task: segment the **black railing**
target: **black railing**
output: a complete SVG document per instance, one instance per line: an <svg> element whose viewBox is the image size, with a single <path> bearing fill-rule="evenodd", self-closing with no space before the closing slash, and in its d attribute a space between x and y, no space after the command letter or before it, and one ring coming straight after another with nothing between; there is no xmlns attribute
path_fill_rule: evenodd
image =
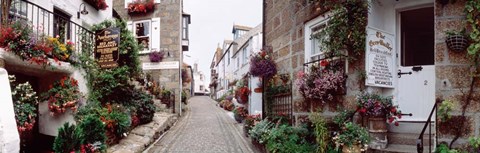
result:
<svg viewBox="0 0 480 153"><path fill-rule="evenodd" d="M264 89L263 87L264 92L262 92L265 99L264 107L266 107L267 108L263 110L265 113L266 117L274 118L275 117L286 117L290 124L293 124L293 104L292 81L290 80L286 80L281 84L283 85L276 85L271 89L270 88L268 84L264 83L269 82L262 79L264 87ZM281 74L280 76L284 75L288 77L288 75L286 74Z"/></svg>
<svg viewBox="0 0 480 153"><path fill-rule="evenodd" d="M58 37L60 42L66 43L67 40L73 42L75 45L76 50L76 54L81 53L83 49L87 46L93 47L94 37L94 33L86 28L70 20L71 16L69 16L61 11L54 10L53 12L31 2L24 0L14 0L11 5L10 10L8 16L9 22L21 22L27 24L33 28L33 35L34 39L39 40L43 40L48 37ZM91 48L87 50L91 50Z"/></svg>
<svg viewBox="0 0 480 153"><path fill-rule="evenodd" d="M437 102L436 102L433 107L425 124L417 140L417 151L418 153L422 153L424 149L424 145L423 140L424 135L428 125L429 128L429 147L429 152L432 152L432 122L434 121L431 121L433 114L435 111L437 106Z"/></svg>

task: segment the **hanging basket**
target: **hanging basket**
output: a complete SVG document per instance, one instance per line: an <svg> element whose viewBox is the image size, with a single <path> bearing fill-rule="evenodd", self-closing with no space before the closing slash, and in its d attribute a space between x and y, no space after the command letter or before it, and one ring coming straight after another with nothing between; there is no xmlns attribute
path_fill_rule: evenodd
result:
<svg viewBox="0 0 480 153"><path fill-rule="evenodd" d="M447 36L446 41L447 47L451 50L457 52L465 51L468 46L468 40L466 36L461 34L455 34Z"/></svg>

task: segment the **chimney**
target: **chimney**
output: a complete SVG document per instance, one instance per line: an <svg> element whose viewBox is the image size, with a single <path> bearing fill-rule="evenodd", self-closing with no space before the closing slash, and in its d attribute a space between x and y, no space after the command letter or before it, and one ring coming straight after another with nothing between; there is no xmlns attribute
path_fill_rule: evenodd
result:
<svg viewBox="0 0 480 153"><path fill-rule="evenodd" d="M194 65L194 72L198 72L198 64L196 62Z"/></svg>

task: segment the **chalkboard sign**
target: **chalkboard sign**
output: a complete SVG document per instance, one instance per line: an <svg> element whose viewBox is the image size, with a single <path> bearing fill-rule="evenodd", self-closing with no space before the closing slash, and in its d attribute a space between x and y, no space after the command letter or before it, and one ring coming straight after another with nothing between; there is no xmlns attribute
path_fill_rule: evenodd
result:
<svg viewBox="0 0 480 153"><path fill-rule="evenodd" d="M96 43L95 44L95 58L97 62L101 68L113 68L118 66L117 60L119 59L119 53L118 46L120 42L120 29L118 28L104 28L106 29L97 30L95 36Z"/></svg>

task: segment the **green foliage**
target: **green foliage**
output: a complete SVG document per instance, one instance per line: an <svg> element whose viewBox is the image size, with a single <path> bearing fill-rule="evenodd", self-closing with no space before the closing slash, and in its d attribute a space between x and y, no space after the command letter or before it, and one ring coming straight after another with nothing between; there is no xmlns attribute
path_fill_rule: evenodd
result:
<svg viewBox="0 0 480 153"><path fill-rule="evenodd" d="M437 113L438 119L441 121L446 121L451 118L451 116L450 112L453 110L454 106L453 102L449 100L445 100L438 106Z"/></svg>
<svg viewBox="0 0 480 153"><path fill-rule="evenodd" d="M316 113L312 113L309 115L309 119L312 123L313 129L313 134L315 135L315 139L317 143L317 147L316 152L319 153L323 153L327 151L327 148L329 140L329 131L327 127L327 124L325 120L321 115L320 113L314 112Z"/></svg>
<svg viewBox="0 0 480 153"><path fill-rule="evenodd" d="M153 120L153 118L156 108L153 101L151 96L144 92L140 90L134 89L136 90L133 90L132 98L132 102L136 116L139 118L140 124L144 124L149 122Z"/></svg>
<svg viewBox="0 0 480 153"><path fill-rule="evenodd" d="M340 2L330 0L324 2L323 6L328 8L332 8L331 12L333 14L328 21L328 23L323 30L316 34L311 36L320 40L321 45L326 52L328 56L335 56L344 55L342 51L346 50L353 55L358 55L364 52L365 47L367 19L369 6L368 1L364 0L347 0Z"/></svg>
<svg viewBox="0 0 480 153"><path fill-rule="evenodd" d="M477 150L474 152L476 152L480 151L480 137L470 137L468 140L470 146L475 150Z"/></svg>
<svg viewBox="0 0 480 153"><path fill-rule="evenodd" d="M20 83L16 82L16 77L10 74L9 78L12 97L14 108L16 122L20 133L24 131L28 131L32 129L35 122L35 119L37 115L36 110L37 112L38 99L37 95L35 91L33 91L32 87L28 82Z"/></svg>
<svg viewBox="0 0 480 153"><path fill-rule="evenodd" d="M53 150L57 153L65 153L77 150L81 149L80 148L80 138L81 134L74 124L70 125L67 121L63 126L59 128L58 132L58 136L55 138L53 146Z"/></svg>
<svg viewBox="0 0 480 153"><path fill-rule="evenodd" d="M364 128L358 125L351 122L349 122L344 124L344 126L340 132L333 139L338 148L339 146L350 147L351 147L358 144L363 146L362 147L369 143L370 139L368 131Z"/></svg>
<svg viewBox="0 0 480 153"><path fill-rule="evenodd" d="M130 128L131 123L130 116L128 113L115 109L114 109L110 112L106 111L108 112L106 114L102 115L106 121L109 121L109 124L107 124L107 130L109 130L114 133L116 137L123 137L124 134L127 133Z"/></svg>
<svg viewBox="0 0 480 153"><path fill-rule="evenodd" d="M112 103L120 103L124 102L127 97L126 96L125 90L129 88L133 88L133 86L129 85L127 81L131 78L128 74L128 67L120 67L112 69L108 69L97 72L99 73L92 80L92 88L94 89L92 93L92 97L94 97L99 101L103 103L111 102Z"/></svg>
<svg viewBox="0 0 480 153"><path fill-rule="evenodd" d="M78 125L81 135L81 144L100 144L98 149L103 150L107 149L105 143L107 138L105 134L105 126L104 124L97 115L93 114L92 115L88 115L83 119L82 119Z"/></svg>
<svg viewBox="0 0 480 153"><path fill-rule="evenodd" d="M254 141L258 141L260 143L265 143L268 136L269 132L274 126L275 124L265 119L258 123L249 131L249 135Z"/></svg>
<svg viewBox="0 0 480 153"><path fill-rule="evenodd" d="M313 152L315 149L314 145L311 144L306 141L305 138L308 133L307 129L302 127L295 127L285 124L283 124L276 128L273 128L266 137L266 147L269 152L276 153L290 153L294 152L299 153L306 153Z"/></svg>
<svg viewBox="0 0 480 153"><path fill-rule="evenodd" d="M436 149L435 152L436 153L460 153L460 151L454 149L450 149L446 144L439 144Z"/></svg>
<svg viewBox="0 0 480 153"><path fill-rule="evenodd" d="M468 0L465 5L465 9L467 25L467 29L471 29L471 31L469 35L470 39L470 45L467 50L469 54L473 57L478 57L479 52L480 48L480 24L477 23L480 19L480 1L474 0Z"/></svg>
<svg viewBox="0 0 480 153"><path fill-rule="evenodd" d="M344 123L351 122L354 114L355 112L356 111L350 110L342 109L344 110L340 110L338 114L333 118L333 123L334 123L339 126L343 126Z"/></svg>

